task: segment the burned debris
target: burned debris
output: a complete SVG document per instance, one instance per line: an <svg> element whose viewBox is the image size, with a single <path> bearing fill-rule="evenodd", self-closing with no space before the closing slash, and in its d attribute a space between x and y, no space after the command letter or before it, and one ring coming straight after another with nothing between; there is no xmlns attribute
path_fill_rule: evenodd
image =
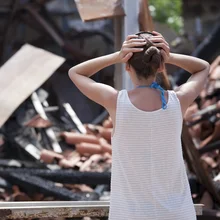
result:
<svg viewBox="0 0 220 220"><path fill-rule="evenodd" d="M98 200L100 196L100 192L96 194L95 190L98 185L106 185L102 190L109 189L110 181L111 149L110 141L111 137L112 124L109 118L104 121L103 126L97 125L84 125L77 116L69 103L64 103L60 106L50 106L47 100L48 95L46 91L42 89L36 89L48 78L48 74L50 74L63 63L64 59L42 50L26 45L19 50L0 70L0 74L3 75L11 62L15 63L17 66L16 72L12 72L9 76L8 83L10 78L14 78L10 89L6 84L5 90L11 91L1 95L2 102L6 103L5 98L9 99L1 110L0 115L2 125L1 132L2 137L1 146L1 150L2 156L0 160L1 168L1 186L5 194L9 193L8 201L15 199L19 202L19 198L33 200L38 198L42 200L43 196L36 196L35 192L46 197L50 197L54 200ZM27 196L15 197L13 196L15 192L10 195L10 191L13 193L15 183L18 191L23 190L21 194ZM78 187L79 184L84 184L89 187ZM23 69L27 62L30 64L28 68ZM26 53L33 54L29 57ZM19 88L19 92L15 90Z"/></svg>
<svg viewBox="0 0 220 220"><path fill-rule="evenodd" d="M219 122L219 90L218 86L219 74L219 57L217 57L211 65L211 69L208 82L198 98L188 109L185 115L185 125L183 135L183 143L185 156L190 172L197 176L191 177L192 188L195 189L195 193L193 193L194 201L203 203L207 208L214 209L217 207L220 201L219 193ZM195 183L203 184L196 190Z"/></svg>
<svg viewBox="0 0 220 220"><path fill-rule="evenodd" d="M114 47L113 24L107 20L99 21L90 25L81 22L79 14L84 21L91 21L107 17L125 16L125 13L120 1L116 0L109 1L110 6L114 5L118 7L106 7L106 0L95 2L100 5L96 10L90 10L96 6L86 7L81 7L90 4L87 0L77 1L77 4L61 7L60 1L42 1L0 1L1 13L7 14L7 20L3 25L1 55L0 82L1 91L0 96L1 105L0 116L0 200L5 202L22 201L70 201L109 201L111 173L111 135L113 128L111 119L106 111L101 107L87 100L72 84L69 80L67 74L69 67L77 63L104 53L112 52ZM208 83L198 99L191 105L184 119L184 126L182 138L184 156L194 203L201 203L205 205L204 213L210 214L210 210L218 209L220 203L219 190L219 146L220 142L219 129L219 116L220 112L219 91L220 58L218 56L212 64ZM140 25L143 30L148 28L153 29L152 19L149 15L146 1L140 1L142 6L139 18ZM98 73L95 79L113 85L113 68L105 70L105 80ZM165 73L161 73L157 79L164 88L171 89L171 84ZM21 29L27 31L27 38L12 39L15 33L23 33ZM176 79L170 78L173 84L182 82L187 78L187 74L182 73L180 78ZM211 55L204 52L206 48L198 48L195 52L198 56ZM68 209L65 213L67 217L73 217ZM217 37L219 30L218 26L213 32ZM72 15L75 19L67 19ZM104 208L104 216L108 213ZM104 8L105 13L100 15ZM0 210L1 215L5 210ZM96 208L93 212L98 212Z"/></svg>
<svg viewBox="0 0 220 220"><path fill-rule="evenodd" d="M0 72L2 77L1 84L2 91L0 99L3 104L0 111L1 137L0 147L1 151L0 163L2 171L0 184L2 192L1 200L6 201L23 201L62 200L98 200L105 190L109 191L110 179L111 153L110 138L112 126L110 119L107 120L108 115L104 112L104 116L98 116L93 125L87 125L83 124L70 104L66 102L56 102L56 106L50 105L48 99L50 93L41 87L44 82L61 66L65 68L66 63L64 58L55 54L26 43L1 67ZM34 15L38 21L42 21L40 14L36 14L30 2L27 5L17 2L18 6L14 5L15 11L23 9L23 7ZM102 128L100 124L105 118L109 125ZM51 30L48 25L43 22L42 25L46 25L45 28ZM19 16L14 13L13 16ZM13 196L18 194L22 196Z"/></svg>

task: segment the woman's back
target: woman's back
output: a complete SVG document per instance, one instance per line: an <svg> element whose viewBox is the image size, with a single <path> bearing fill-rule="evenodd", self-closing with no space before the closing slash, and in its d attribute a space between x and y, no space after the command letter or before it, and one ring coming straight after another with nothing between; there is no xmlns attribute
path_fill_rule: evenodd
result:
<svg viewBox="0 0 220 220"><path fill-rule="evenodd" d="M161 108L162 105L161 100L161 94L160 90L157 89L147 88L142 89L139 88L135 89L128 91L128 94L130 102L137 108L144 111L149 112L151 112ZM167 104L168 98L168 92L165 91L164 96Z"/></svg>
<svg viewBox="0 0 220 220"><path fill-rule="evenodd" d="M190 190L183 159L181 145L182 115L180 104L175 92L170 90L168 93L167 107L165 110L161 108L153 111L145 111L138 108L132 103L126 90L121 90L118 95L117 102L115 128L114 135L112 138L112 158L111 203L109 220L116 219L147 220L149 219L162 220L191 220L196 219L196 215L191 197Z"/></svg>
<svg viewBox="0 0 220 220"><path fill-rule="evenodd" d="M197 58L179 54L170 53L169 45L161 34L154 31L153 33L145 32L141 32L134 35L129 35L124 41L120 51L84 62L74 67L69 70L69 75L71 79L84 95L106 108L110 115L115 129L112 140L112 167L110 211L109 220L195 220L196 216L191 195L183 158L180 138L182 125L182 116L188 107L197 97L205 84L210 68L207 62ZM117 63L124 63L133 85L139 88L148 87L160 90L160 92L150 91L144 95L143 90L136 89L128 94L125 90L119 91L109 86L101 83L97 83L89 77L104 68ZM186 83L176 88L176 94L173 90L168 92L168 97L164 96L164 92L155 82L158 73L164 71L166 63L174 65L184 69L192 74Z"/></svg>

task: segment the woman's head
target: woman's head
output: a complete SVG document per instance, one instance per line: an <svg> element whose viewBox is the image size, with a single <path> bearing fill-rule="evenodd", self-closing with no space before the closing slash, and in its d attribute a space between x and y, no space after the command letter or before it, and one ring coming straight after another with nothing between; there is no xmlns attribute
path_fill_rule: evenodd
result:
<svg viewBox="0 0 220 220"><path fill-rule="evenodd" d="M139 79L147 79L150 77L155 77L157 72L161 72L160 71L163 65L163 59L161 54L160 49L154 46L150 39L153 35L152 33L148 32L139 32L141 33L137 33L139 39L145 39L146 43L143 47L143 51L135 53L133 55L128 61L127 65L132 67L135 71L136 75Z"/></svg>

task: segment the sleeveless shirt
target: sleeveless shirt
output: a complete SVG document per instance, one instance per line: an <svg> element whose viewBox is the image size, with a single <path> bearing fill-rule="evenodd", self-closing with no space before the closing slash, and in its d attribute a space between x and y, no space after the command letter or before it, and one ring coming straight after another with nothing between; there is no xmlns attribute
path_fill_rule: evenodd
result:
<svg viewBox="0 0 220 220"><path fill-rule="evenodd" d="M132 104L126 90L120 90L117 99L115 130L112 140L112 152L111 185L109 220L196 220L196 213L192 199L190 189L183 157L181 142L182 120L182 114L179 100L174 91L168 89L168 95L167 108L148 112L140 110Z"/></svg>

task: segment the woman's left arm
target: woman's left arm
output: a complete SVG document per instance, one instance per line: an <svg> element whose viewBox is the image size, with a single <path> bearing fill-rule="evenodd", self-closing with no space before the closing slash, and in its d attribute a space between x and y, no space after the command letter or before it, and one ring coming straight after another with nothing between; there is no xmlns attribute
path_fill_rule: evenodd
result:
<svg viewBox="0 0 220 220"><path fill-rule="evenodd" d="M80 91L86 96L92 100L106 108L108 110L112 109L116 103L116 99L117 97L118 91L110 86L100 83L96 82L89 77L93 75L97 72L106 67L118 63L126 62L130 59L134 52L139 52L143 50L142 48L134 48L145 44L144 40L136 39L132 39L138 36L130 34L124 42L120 51L107 55L92 59L82 63L73 67L69 71L69 77Z"/></svg>

